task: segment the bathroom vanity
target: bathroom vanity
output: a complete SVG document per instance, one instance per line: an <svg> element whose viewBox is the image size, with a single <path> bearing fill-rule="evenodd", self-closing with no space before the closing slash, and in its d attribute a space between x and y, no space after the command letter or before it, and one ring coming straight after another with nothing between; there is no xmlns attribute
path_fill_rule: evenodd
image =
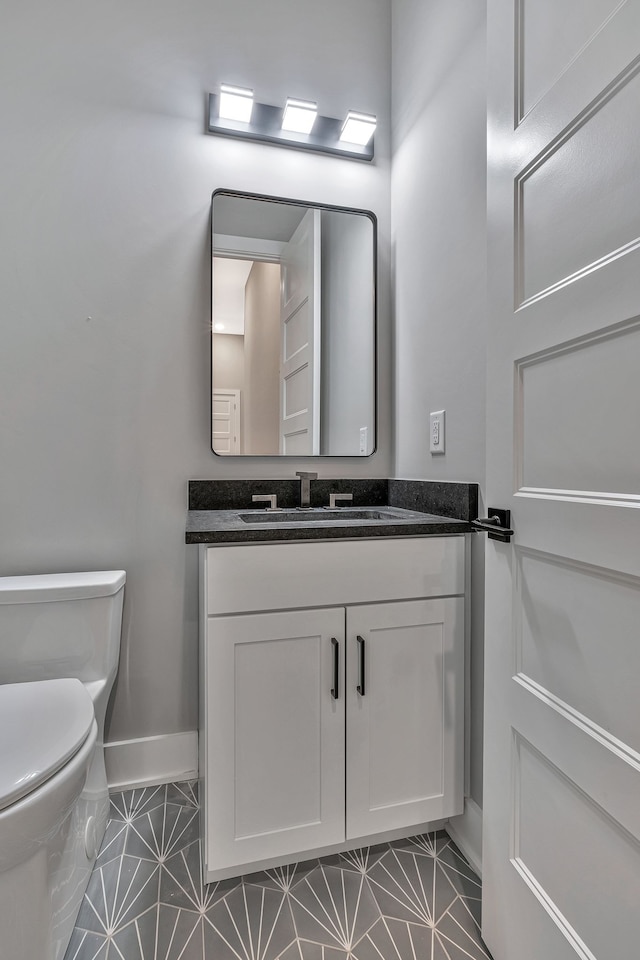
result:
<svg viewBox="0 0 640 960"><path fill-rule="evenodd" d="M199 548L200 588L200 756L204 872L208 882L422 831L429 825L462 812L464 789L464 631L466 522L395 509L389 522L325 520L324 534L315 533L324 521L280 522L256 514L257 522L245 523L254 541L217 540L213 530ZM231 511L211 511L223 537L230 537ZM437 535L411 535L411 522L422 530L424 523ZM192 530L203 524L194 514Z"/></svg>
<svg viewBox="0 0 640 960"><path fill-rule="evenodd" d="M199 738L204 875L207 882L416 833L462 812L465 774L465 606L468 596L466 541L477 513L477 485L389 479L318 479L318 472L299 471L300 480L190 481L187 542L199 544L200 596L200 707ZM219 456L369 457L376 446L376 216L366 211L220 189L212 197L212 450ZM225 367L230 332L243 333L244 386L231 389L234 366ZM228 305L216 301L216 292L232 285L243 308L228 328Z"/></svg>

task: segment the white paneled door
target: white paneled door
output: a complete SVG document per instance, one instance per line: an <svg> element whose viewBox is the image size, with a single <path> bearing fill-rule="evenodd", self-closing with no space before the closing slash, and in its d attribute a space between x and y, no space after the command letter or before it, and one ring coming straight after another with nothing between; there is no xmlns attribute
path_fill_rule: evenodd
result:
<svg viewBox="0 0 640 960"><path fill-rule="evenodd" d="M319 209L309 209L281 253L282 277L281 298L280 379L280 453L287 455L318 455L320 451L320 368L321 352L320 329L321 306L320 299L320 241L321 215Z"/></svg>
<svg viewBox="0 0 640 960"><path fill-rule="evenodd" d="M487 504L512 508L513 543L487 542L485 773L483 861L483 935L496 960L628 960L639 955L640 832L640 482L640 2L611 0L488 0L489 84L488 169L489 255L488 443Z"/></svg>

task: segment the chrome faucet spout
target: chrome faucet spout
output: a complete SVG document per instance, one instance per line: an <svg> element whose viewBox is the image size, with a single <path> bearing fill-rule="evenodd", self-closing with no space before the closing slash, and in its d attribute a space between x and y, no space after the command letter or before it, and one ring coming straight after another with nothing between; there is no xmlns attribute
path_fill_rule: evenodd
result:
<svg viewBox="0 0 640 960"><path fill-rule="evenodd" d="M310 508L310 481L318 479L318 474L313 472L301 471L297 471L296 474L300 479L301 483L300 492L300 504L301 508Z"/></svg>

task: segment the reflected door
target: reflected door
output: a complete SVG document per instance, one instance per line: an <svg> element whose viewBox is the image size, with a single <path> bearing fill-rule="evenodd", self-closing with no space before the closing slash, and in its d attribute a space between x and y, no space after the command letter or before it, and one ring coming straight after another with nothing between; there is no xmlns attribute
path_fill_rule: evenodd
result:
<svg viewBox="0 0 640 960"><path fill-rule="evenodd" d="M511 508L515 539L510 545L488 540L486 551L486 604L483 880L483 935L495 960L625 960L638 955L637 913L640 900L640 711L637 688L640 671L640 458L638 452L640 337L640 4L607 0L489 0L489 312L487 386L487 504Z"/></svg>
<svg viewBox="0 0 640 960"><path fill-rule="evenodd" d="M320 247L321 215L319 209L310 209L305 215L290 240L285 246L281 257L282 277L281 305L280 426L280 455L320 455L320 323L321 315L320 292Z"/></svg>
<svg viewBox="0 0 640 960"><path fill-rule="evenodd" d="M213 448L216 453L222 455L236 455L240 453L241 446L240 441L240 390L215 390L213 394L212 422L213 430Z"/></svg>

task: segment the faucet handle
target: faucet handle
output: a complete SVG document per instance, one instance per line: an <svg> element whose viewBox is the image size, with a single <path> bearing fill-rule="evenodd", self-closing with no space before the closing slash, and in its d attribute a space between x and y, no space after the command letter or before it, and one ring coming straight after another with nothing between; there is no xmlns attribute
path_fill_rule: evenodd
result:
<svg viewBox="0 0 640 960"><path fill-rule="evenodd" d="M306 479L309 480L314 480L318 479L318 474L314 472L302 471L296 471L296 475L302 480Z"/></svg>
<svg viewBox="0 0 640 960"><path fill-rule="evenodd" d="M353 502L353 493L335 493L331 492L329 500L329 507L334 509L337 505L337 501Z"/></svg>
<svg viewBox="0 0 640 960"><path fill-rule="evenodd" d="M252 495L252 502L267 502L271 505L265 509L276 510L277 508L277 495Z"/></svg>

